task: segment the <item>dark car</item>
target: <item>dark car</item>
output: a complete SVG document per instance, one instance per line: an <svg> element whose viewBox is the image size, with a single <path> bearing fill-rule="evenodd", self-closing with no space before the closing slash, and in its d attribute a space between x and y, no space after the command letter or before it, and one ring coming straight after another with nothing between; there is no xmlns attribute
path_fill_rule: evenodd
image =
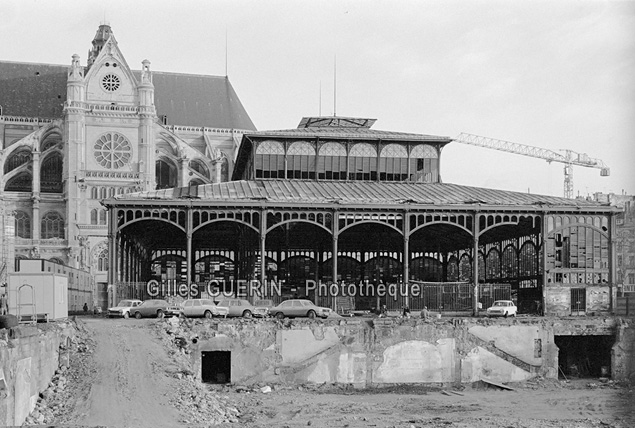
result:
<svg viewBox="0 0 635 428"><path fill-rule="evenodd" d="M303 299L290 299L282 302L270 310L270 315L279 319L282 319L286 317L304 317L313 318L318 317L323 318L327 318L331 312L330 308L319 307L309 300Z"/></svg>
<svg viewBox="0 0 635 428"><path fill-rule="evenodd" d="M179 306L170 304L166 301L161 299L151 299L145 301L138 306L130 310L130 314L134 314L135 318L139 319L143 317L153 317L162 318L165 316L179 316L183 310Z"/></svg>

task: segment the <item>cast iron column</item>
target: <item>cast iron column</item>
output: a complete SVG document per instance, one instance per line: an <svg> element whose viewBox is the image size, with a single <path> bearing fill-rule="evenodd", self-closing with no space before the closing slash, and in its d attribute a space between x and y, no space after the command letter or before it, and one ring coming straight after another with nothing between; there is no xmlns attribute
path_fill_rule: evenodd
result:
<svg viewBox="0 0 635 428"><path fill-rule="evenodd" d="M549 274L547 267L547 233L546 229L547 221L547 217L545 213L541 217L541 238L542 260L542 267L543 271L542 280L543 281L542 288L542 293L541 310L539 315L544 315L546 308L546 295L547 291L546 288L548 284ZM521 276L519 275L520 269L520 257L518 256L516 272L516 277ZM519 241L517 240L516 248L519 248Z"/></svg>
<svg viewBox="0 0 635 428"><path fill-rule="evenodd" d="M192 276L192 225L192 219L193 215L191 207L188 207L186 213L186 273L187 277L186 281L187 289L187 293L188 299L191 298L190 292L191 288Z"/></svg>
<svg viewBox="0 0 635 428"><path fill-rule="evenodd" d="M409 308L409 295L410 291L409 284L409 239L410 231L409 216L407 211L403 213L403 237L404 241L403 254L403 280L406 287L405 305Z"/></svg>
<svg viewBox="0 0 635 428"><path fill-rule="evenodd" d="M617 233L616 213L611 213L609 219L609 239L608 243L609 249L609 275L608 279L610 304L609 305L609 310L612 314L615 308L616 296L614 294L616 290L617 272L616 258L617 252ZM623 263L627 262L623 259Z"/></svg>
<svg viewBox="0 0 635 428"><path fill-rule="evenodd" d="M32 238L36 243L38 251L40 247L41 229L40 206L40 192L41 188L40 175L40 155L39 151L35 151L31 154L33 158L32 162L33 166L32 175L32 228Z"/></svg>
<svg viewBox="0 0 635 428"><path fill-rule="evenodd" d="M338 211L333 211L332 230L332 279L333 283L337 283L338 279L338 244L339 222L339 215Z"/></svg>
<svg viewBox="0 0 635 428"><path fill-rule="evenodd" d="M108 224L108 289L110 292L108 297L109 301L109 306L115 306L116 304L115 300L116 296L116 270L117 264L115 256L116 252L115 247L115 241L116 231L118 227L117 221L116 208L111 207L109 210L109 214L110 218Z"/></svg>
<svg viewBox="0 0 635 428"><path fill-rule="evenodd" d="M260 281L261 287L265 287L266 273L266 239L267 217L268 211L264 209L261 211L260 232L260 256L261 260L260 273Z"/></svg>
<svg viewBox="0 0 635 428"><path fill-rule="evenodd" d="M473 315L478 317L479 313L479 285L478 280L479 276L478 271L479 268L478 263L479 233L479 216L478 212L474 212L473 233L473 250L472 271L474 288L473 303Z"/></svg>

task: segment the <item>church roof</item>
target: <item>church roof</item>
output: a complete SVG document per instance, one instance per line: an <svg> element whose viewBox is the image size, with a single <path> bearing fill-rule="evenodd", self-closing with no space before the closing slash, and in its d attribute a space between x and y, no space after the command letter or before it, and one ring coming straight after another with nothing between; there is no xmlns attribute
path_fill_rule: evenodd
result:
<svg viewBox="0 0 635 428"><path fill-rule="evenodd" d="M573 209L604 209L609 205L582 199L573 199L467 186L445 183L416 183L394 182L286 180L255 180L253 181L234 181L179 188L150 191L118 195L106 201L106 205L116 205L115 201L130 202L158 200L162 203L172 200L177 202L184 199L196 201L195 205L226 203L260 203L264 202L274 204L329 204L391 207L407 204L411 206L463 208L467 206L491 206L496 208L509 207L528 210L541 209L546 206Z"/></svg>
<svg viewBox="0 0 635 428"><path fill-rule="evenodd" d="M158 117L167 116L167 124L173 125L250 130L256 129L227 77L153 71L153 83L155 87L155 103ZM34 117L49 119L61 118L63 112L63 105L66 100L66 83L69 66L34 63L0 61L0 103L3 115ZM135 71L135 76L140 77L140 71Z"/></svg>

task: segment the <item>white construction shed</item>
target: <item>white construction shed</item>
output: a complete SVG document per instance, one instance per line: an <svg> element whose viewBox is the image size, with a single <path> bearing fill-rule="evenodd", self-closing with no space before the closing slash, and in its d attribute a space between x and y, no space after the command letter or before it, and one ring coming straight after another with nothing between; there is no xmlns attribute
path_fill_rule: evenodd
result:
<svg viewBox="0 0 635 428"><path fill-rule="evenodd" d="M8 297L9 313L17 316L19 322L28 322L59 319L68 317L68 279L66 275L50 272L40 272L28 273L18 272L9 274Z"/></svg>

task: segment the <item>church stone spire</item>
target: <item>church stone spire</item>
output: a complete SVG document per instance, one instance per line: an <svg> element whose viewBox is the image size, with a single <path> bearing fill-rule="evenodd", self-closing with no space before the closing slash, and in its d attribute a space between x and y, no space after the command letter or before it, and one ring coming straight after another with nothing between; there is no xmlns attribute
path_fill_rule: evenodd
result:
<svg viewBox="0 0 635 428"><path fill-rule="evenodd" d="M111 28L109 24L104 22L100 25L92 42L92 49L88 53L88 59L87 66L90 67L95 61L104 45L109 38L112 33Z"/></svg>

